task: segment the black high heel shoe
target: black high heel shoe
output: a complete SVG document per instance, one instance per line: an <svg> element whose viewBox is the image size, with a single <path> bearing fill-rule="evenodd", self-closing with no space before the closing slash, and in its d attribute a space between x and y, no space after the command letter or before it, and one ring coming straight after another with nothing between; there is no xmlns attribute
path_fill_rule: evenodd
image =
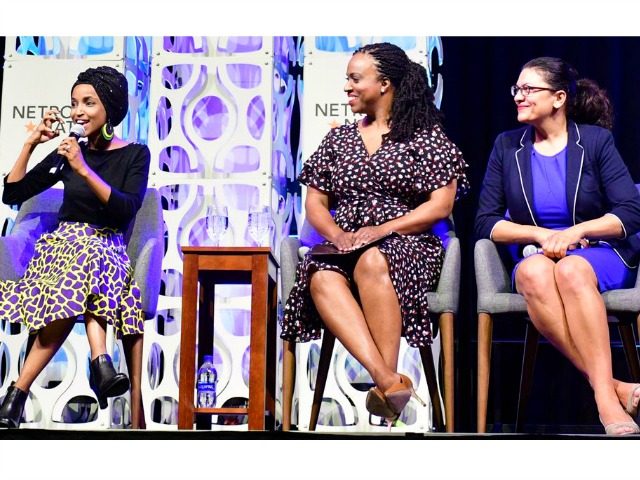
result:
<svg viewBox="0 0 640 480"><path fill-rule="evenodd" d="M103 353L90 362L90 373L89 380L90 386L96 395L101 409L107 408L107 398L122 395L129 389L130 385L128 377L123 373L117 373L114 368L110 356Z"/></svg>
<svg viewBox="0 0 640 480"><path fill-rule="evenodd" d="M16 382L12 382L0 407L0 428L7 428L14 429L19 428L22 419L22 415L27 397L28 397L28 393L21 390L14 386Z"/></svg>

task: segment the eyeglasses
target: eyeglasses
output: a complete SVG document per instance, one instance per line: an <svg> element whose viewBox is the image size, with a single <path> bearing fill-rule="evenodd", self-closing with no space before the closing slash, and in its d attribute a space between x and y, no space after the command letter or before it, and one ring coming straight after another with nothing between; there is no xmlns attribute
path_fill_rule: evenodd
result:
<svg viewBox="0 0 640 480"><path fill-rule="evenodd" d="M544 90L556 92L557 90L551 88L545 87L537 87L528 85L520 86L516 85L512 85L510 89L511 95L514 97L520 92L526 97L533 93Z"/></svg>

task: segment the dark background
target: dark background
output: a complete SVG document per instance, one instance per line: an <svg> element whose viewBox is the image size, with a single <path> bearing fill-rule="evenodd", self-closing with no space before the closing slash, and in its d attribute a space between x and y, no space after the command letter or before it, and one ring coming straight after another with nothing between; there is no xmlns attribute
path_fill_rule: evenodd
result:
<svg viewBox="0 0 640 480"><path fill-rule="evenodd" d="M640 181L640 114L640 97L637 93L640 82L640 38L630 37L442 37L443 51L438 53L444 64L438 68L444 80L442 108L445 115L445 128L448 135L461 149L469 166L468 173L472 188L470 194L458 202L454 211L457 231L462 243L462 285L460 311L456 321L456 431L475 431L476 336L475 287L473 264L473 221L487 161L494 139L500 132L518 127L513 100L508 89L517 79L522 65L536 56L558 56L573 64L581 75L593 79L608 91L614 106L615 122L613 131L617 146L635 181ZM583 378L547 343L540 346L530 407L526 416L526 430L538 432L601 432L591 390ZM524 331L523 321L502 321L495 323L488 416L488 431L510 431L514 424ZM618 379L628 380L628 374L617 336L614 330L614 371ZM0 52L4 52L5 37L0 37Z"/></svg>
<svg viewBox="0 0 640 480"><path fill-rule="evenodd" d="M460 312L456 321L456 431L475 431L476 339L477 325L475 309L476 288L473 266L473 220L487 162L495 137L502 131L518 128L514 103L508 88L516 82L522 65L531 59L540 56L558 56L571 63L583 77L591 78L607 90L614 106L615 119L613 132L616 144L636 183L640 180L640 96L636 93L640 83L640 38L575 37L443 37L443 63L441 70L444 80L443 106L447 134L460 147L468 164L472 189L469 195L458 203L454 211L457 232L462 244L462 284ZM587 383L568 362L549 345L545 343L540 346L530 407L525 418L526 430L540 432L602 432L592 394ZM524 322L494 322L492 362L488 415L488 431L510 431L514 424L524 335ZM614 342L614 371L618 379L628 380L628 374L616 331L611 331Z"/></svg>

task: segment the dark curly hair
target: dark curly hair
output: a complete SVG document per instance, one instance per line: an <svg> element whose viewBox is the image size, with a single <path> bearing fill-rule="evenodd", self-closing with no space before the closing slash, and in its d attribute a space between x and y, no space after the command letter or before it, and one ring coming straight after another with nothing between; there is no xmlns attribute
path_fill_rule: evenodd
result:
<svg viewBox="0 0 640 480"><path fill-rule="evenodd" d="M551 88L558 90L564 90L567 94L567 117L577 123L591 124L600 126L610 130L613 125L613 107L605 90L599 87L595 81L588 79L578 79L578 73L575 68L562 59L553 57L538 57L526 63L521 69L531 68L539 71Z"/></svg>
<svg viewBox="0 0 640 480"><path fill-rule="evenodd" d="M429 86L426 68L409 59L404 50L395 45L386 42L366 45L355 51L354 55L358 53L365 53L371 55L381 78L387 78L395 89L394 97L389 121L390 131L386 137L394 141L406 141L420 128L429 129L442 123L442 115L435 105L433 92Z"/></svg>

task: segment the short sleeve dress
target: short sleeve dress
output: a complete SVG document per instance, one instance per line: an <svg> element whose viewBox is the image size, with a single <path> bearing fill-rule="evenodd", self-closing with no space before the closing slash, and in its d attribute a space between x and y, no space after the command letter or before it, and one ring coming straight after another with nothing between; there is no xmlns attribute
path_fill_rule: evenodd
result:
<svg viewBox="0 0 640 480"><path fill-rule="evenodd" d="M469 186L464 170L467 166L460 151L446 136L438 125L428 130L417 130L409 141L399 142L385 140L375 153L368 155L356 122L332 129L325 137L317 150L305 164L299 177L299 181L331 195L336 207L334 220L341 229L351 232L365 226L375 226L406 214L428 200L430 192L457 180L459 196L467 191ZM402 332L410 346L416 347L428 345L432 341L426 293L437 284L444 256L444 250L440 238L430 231L413 235L398 235L386 238L377 247L386 256L390 267L390 276L400 303L403 326ZM303 342L320 338L322 323L309 292L310 277L317 270L333 270L352 280L352 268L339 263L333 264L315 260L307 255L297 267L296 281L285 306L281 337L290 341Z"/></svg>

